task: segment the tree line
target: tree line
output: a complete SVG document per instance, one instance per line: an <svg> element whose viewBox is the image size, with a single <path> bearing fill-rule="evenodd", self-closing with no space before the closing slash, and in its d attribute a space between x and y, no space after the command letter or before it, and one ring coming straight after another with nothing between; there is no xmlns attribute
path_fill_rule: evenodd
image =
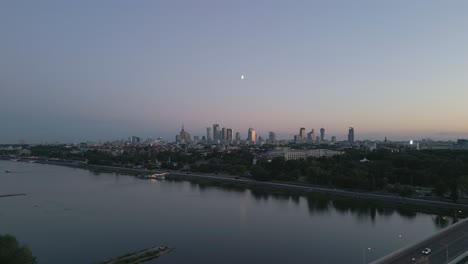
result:
<svg viewBox="0 0 468 264"><path fill-rule="evenodd" d="M449 192L452 200L457 201L460 192L465 190L465 186L468 182L468 151L440 150L432 150L397 152L386 150L367 152L355 150L349 150L345 154L327 158L310 158L302 160L290 160L286 161L282 158L261 161L258 165L252 168L252 175L255 179L264 181L279 180L295 181L304 180L311 184L332 186L349 189L357 189L374 191L387 189L391 186L399 186L398 191L405 196L413 193L412 187L417 186L433 188L434 193L441 196ZM361 162L365 157L369 162Z"/></svg>

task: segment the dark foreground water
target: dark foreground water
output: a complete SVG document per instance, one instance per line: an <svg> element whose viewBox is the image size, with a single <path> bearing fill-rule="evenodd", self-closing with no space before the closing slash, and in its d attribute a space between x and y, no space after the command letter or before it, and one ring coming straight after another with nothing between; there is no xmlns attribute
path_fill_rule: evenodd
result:
<svg viewBox="0 0 468 264"><path fill-rule="evenodd" d="M239 190L195 184L185 181L146 181L129 176L106 173L95 173L87 170L56 166L4 161L0 161L0 194L17 193L27 193L27 196L0 198L0 234L9 233L17 237L20 242L29 245L40 264L69 263L93 263L155 245L166 245L177 248L172 253L150 263L362 263L371 261L406 245L419 241L435 232L447 224L437 215L369 206L362 202L259 194L253 190ZM14 173L4 173L9 169Z"/></svg>

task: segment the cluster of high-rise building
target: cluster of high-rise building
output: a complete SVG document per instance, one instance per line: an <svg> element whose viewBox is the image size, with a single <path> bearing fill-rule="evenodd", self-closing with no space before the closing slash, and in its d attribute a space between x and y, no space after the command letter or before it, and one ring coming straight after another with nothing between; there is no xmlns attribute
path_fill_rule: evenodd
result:
<svg viewBox="0 0 468 264"><path fill-rule="evenodd" d="M299 134L294 136L294 142L297 143L321 144L329 142L326 138L325 135L325 128L320 128L320 135L316 137L315 131L312 127L311 131L306 134L304 126L299 129ZM348 134L348 143L352 145L355 141L354 140L354 129L353 127L349 127ZM330 142L335 143L336 141L336 136L332 136Z"/></svg>
<svg viewBox="0 0 468 264"><path fill-rule="evenodd" d="M224 127L220 129L220 128L219 124L213 124L212 128L207 126L206 131L206 137L204 137L205 142L216 143L233 143L239 141L240 141L240 133L238 132L237 131L234 138L233 129Z"/></svg>
<svg viewBox="0 0 468 264"><path fill-rule="evenodd" d="M315 131L312 127L311 131L306 134L304 126L299 129L299 134L294 136L294 142L297 143L321 143L325 142L325 129L323 128L320 129L320 138L318 135L317 137Z"/></svg>
<svg viewBox="0 0 468 264"><path fill-rule="evenodd" d="M249 128L247 134L247 139L244 141L241 140L240 132L235 132L234 135L233 129L224 127L221 128L219 124L215 123L212 127L206 127L206 135L201 138L202 142L213 144L238 144L242 142L250 144L256 144L260 140L264 140L260 137L257 137L256 131L252 128ZM200 139L196 137L192 140L189 134L182 125L182 129L178 135L176 135L176 142L183 144L194 143L198 143Z"/></svg>
<svg viewBox="0 0 468 264"><path fill-rule="evenodd" d="M255 145L256 144L274 144L278 142L275 132L269 132L266 141L260 135L259 137L253 128L249 128L247 132L247 139L242 140L239 132L235 132L235 135L232 128L221 127L217 122L210 127L206 127L206 135L201 138L201 142L213 144L238 144L243 143ZM294 136L294 143L301 144L301 143L316 144L336 143L336 136L330 137L330 140L326 139L325 132L325 128L319 128L319 135L316 135L315 129L312 128L309 132L306 133L306 129L302 126L299 130L299 134ZM180 133L176 137L176 142L181 144L198 143L200 142L200 138L198 137L191 138L190 133L185 130L183 125ZM354 144L355 141L354 136L354 128L349 126L348 135L348 144Z"/></svg>

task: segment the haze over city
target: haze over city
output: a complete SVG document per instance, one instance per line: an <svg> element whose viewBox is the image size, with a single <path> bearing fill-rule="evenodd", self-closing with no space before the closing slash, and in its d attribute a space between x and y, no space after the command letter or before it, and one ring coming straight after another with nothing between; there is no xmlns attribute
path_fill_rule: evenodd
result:
<svg viewBox="0 0 468 264"><path fill-rule="evenodd" d="M356 139L382 139L386 136L395 139L431 137L435 139L468 138L468 95L466 71L468 67L467 1L390 1L385 3L373 1L310 1L304 2L272 1L185 1L98 1L3 1L0 5L0 122L0 143L55 141L104 140L131 136L159 136L172 139L182 125L194 135L205 135L205 128L215 123L232 128L245 138L249 127L253 127L262 136L273 130L282 138L290 139L302 127L317 130L322 127L327 128L327 135L335 135L344 141L349 126L356 128Z"/></svg>

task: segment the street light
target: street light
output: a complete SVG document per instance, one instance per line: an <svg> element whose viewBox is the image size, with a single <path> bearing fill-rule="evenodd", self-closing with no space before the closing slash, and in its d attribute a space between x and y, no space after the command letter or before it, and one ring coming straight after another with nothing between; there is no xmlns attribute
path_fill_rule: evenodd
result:
<svg viewBox="0 0 468 264"><path fill-rule="evenodd" d="M372 249L369 247L368 246L367 250L365 249L367 248L363 248L363 252L364 264L368 263L366 261L366 251L371 251L370 250Z"/></svg>

